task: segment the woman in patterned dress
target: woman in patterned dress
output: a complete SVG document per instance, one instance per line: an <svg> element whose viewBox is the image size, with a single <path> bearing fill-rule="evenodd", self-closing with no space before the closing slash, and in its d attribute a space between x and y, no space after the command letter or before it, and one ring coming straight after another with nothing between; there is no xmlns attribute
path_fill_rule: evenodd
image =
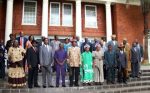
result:
<svg viewBox="0 0 150 93"><path fill-rule="evenodd" d="M26 51L21 47L19 47L18 42L16 39L13 44L13 47L10 47L9 51L8 52L8 57L10 62L10 66L8 70L8 80L9 86L14 88L18 87L22 87L26 85L26 82L25 73L23 69L23 63L22 65L23 61L24 55Z"/></svg>

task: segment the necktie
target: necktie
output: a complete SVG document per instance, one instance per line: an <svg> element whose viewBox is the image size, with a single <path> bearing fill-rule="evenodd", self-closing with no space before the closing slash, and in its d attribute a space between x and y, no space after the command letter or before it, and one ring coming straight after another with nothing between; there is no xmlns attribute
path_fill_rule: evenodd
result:
<svg viewBox="0 0 150 93"><path fill-rule="evenodd" d="M23 46L22 38L21 36L20 39L20 46L23 47L22 44Z"/></svg>
<svg viewBox="0 0 150 93"><path fill-rule="evenodd" d="M49 53L49 48L47 44L47 49Z"/></svg>

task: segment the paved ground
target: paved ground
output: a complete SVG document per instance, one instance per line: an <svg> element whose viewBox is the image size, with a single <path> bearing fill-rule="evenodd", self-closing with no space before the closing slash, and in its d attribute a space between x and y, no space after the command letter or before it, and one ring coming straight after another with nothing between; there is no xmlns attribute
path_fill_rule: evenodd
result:
<svg viewBox="0 0 150 93"><path fill-rule="evenodd" d="M92 87L87 86L83 87L84 86L70 88L69 86L68 88L69 83L68 76L66 76L66 86L68 87L64 88L61 87L57 88L48 88L44 89L41 87L42 88L37 88L29 89L26 87L27 88L17 89L11 89L7 87L8 83L7 84L7 80L0 80L0 93L121 93L123 92L107 92L108 91L112 90L113 91L115 90L113 89L112 88L115 87L116 87L116 90L119 90L128 88L130 89L134 88L137 89L142 87L140 86L135 86L137 84L133 85L135 83L133 82L139 82L137 81L139 80L132 82L131 83L130 85L132 85L135 87L127 87L125 86L127 85L122 84L118 85L120 84L116 84L115 86L111 85L108 86L106 83L102 86L90 86ZM143 66L142 65L141 70L150 70L150 66ZM150 93L150 91L144 91L134 92L130 91L130 93ZM39 85L43 86L42 85L42 82L41 75L39 75ZM55 78L56 78L54 74L53 79L53 84L55 87ZM142 86L145 88L150 88L150 85L146 86ZM150 84L150 79L149 82L147 81L146 80L144 84L146 84L146 83ZM144 81L138 81L140 82L139 84L143 83ZM121 87L119 86L124 86L127 88L125 88ZM105 92L100 91L103 90L107 91ZM143 76L146 78L149 76ZM124 92L124 93L128 93L128 91ZM117 86L120 87L120 88L117 88ZM105 87L109 87L110 88L107 88ZM111 89L110 87L111 87L112 87Z"/></svg>

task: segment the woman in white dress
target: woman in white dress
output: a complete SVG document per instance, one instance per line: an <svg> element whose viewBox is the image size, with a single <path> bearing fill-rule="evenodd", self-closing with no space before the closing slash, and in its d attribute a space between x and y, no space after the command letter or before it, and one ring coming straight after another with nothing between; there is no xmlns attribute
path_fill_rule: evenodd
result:
<svg viewBox="0 0 150 93"><path fill-rule="evenodd" d="M103 84L104 80L103 67L103 58L104 54L102 48L101 50L101 45L99 44L97 44L95 45L96 49L97 50L93 51L94 65L93 64L94 74L94 81L96 85L100 85Z"/></svg>

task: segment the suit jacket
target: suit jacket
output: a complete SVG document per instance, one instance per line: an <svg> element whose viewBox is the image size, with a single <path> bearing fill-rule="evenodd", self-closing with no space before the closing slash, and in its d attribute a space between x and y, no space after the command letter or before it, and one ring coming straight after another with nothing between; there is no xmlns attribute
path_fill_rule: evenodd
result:
<svg viewBox="0 0 150 93"><path fill-rule="evenodd" d="M139 51L140 51L140 57L143 57L144 53L143 53L143 46L139 44L137 45L137 48L139 48ZM139 46L139 47L138 47Z"/></svg>
<svg viewBox="0 0 150 93"><path fill-rule="evenodd" d="M21 37L23 38L23 44L24 48L23 46L24 50L26 46L26 42L29 40L25 37ZM20 45L20 37L17 37L16 40L18 40L18 44Z"/></svg>
<svg viewBox="0 0 150 93"><path fill-rule="evenodd" d="M106 65L106 67L115 67L116 65L116 52L115 51L111 51L110 53L110 51L106 51L104 54L104 61Z"/></svg>
<svg viewBox="0 0 150 93"><path fill-rule="evenodd" d="M5 46L4 45L0 45L0 62L3 61L4 61L5 57Z"/></svg>
<svg viewBox="0 0 150 93"><path fill-rule="evenodd" d="M138 48L136 48L136 52L133 46L131 49L131 63L141 62L139 61L141 61L140 52Z"/></svg>
<svg viewBox="0 0 150 93"><path fill-rule="evenodd" d="M81 57L80 48L78 47L70 47L68 50L68 57L69 61L68 62L71 68L72 67L79 67L79 66L81 63Z"/></svg>
<svg viewBox="0 0 150 93"><path fill-rule="evenodd" d="M122 67L123 68L126 68L127 66L127 57L125 52L121 53L119 52L121 51L118 51L116 56L117 58L117 66L120 71Z"/></svg>
<svg viewBox="0 0 150 93"><path fill-rule="evenodd" d="M26 56L27 54L27 61L28 65L31 65L31 67L37 67L39 63L39 52L37 48L34 50L32 46L31 48L28 48L27 51Z"/></svg>
<svg viewBox="0 0 150 93"><path fill-rule="evenodd" d="M115 41L115 46L113 42L114 41L109 41L107 45L108 47L108 45L112 45L112 47L114 51L118 50L118 43L119 42Z"/></svg>
<svg viewBox="0 0 150 93"><path fill-rule="evenodd" d="M40 63L42 66L46 66L47 68L47 66L51 66L53 62L53 56L52 51L52 47L48 45L49 49L49 51L47 48L44 43L41 47L40 45L39 59L40 57Z"/></svg>

